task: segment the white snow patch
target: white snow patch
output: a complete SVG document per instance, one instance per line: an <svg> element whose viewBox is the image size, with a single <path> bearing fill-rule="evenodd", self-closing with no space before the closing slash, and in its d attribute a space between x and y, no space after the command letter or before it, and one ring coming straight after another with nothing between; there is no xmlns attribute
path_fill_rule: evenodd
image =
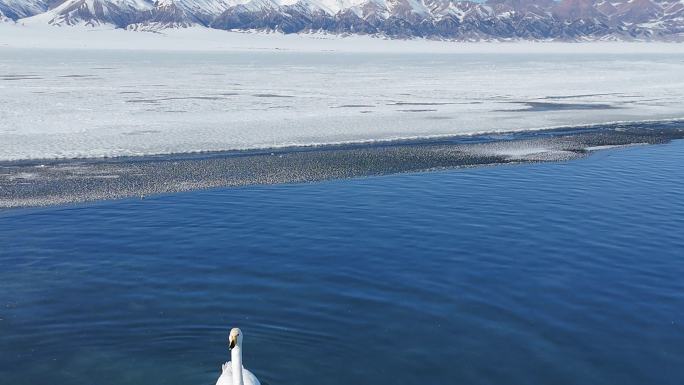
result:
<svg viewBox="0 0 684 385"><path fill-rule="evenodd" d="M648 145L648 143L632 143L634 144L622 145L607 145L591 146L584 148L584 150L589 151L598 151L611 149L638 146Z"/></svg>
<svg viewBox="0 0 684 385"><path fill-rule="evenodd" d="M467 44L418 40L395 41L366 37L234 33L195 28L169 31L159 34L95 28L26 27L0 24L0 160L135 155L375 141L535 129L609 122L684 118L684 45L652 44ZM558 104L599 107L592 109L557 109ZM526 149L510 156L526 156L540 149ZM526 101L549 108L529 108Z"/></svg>

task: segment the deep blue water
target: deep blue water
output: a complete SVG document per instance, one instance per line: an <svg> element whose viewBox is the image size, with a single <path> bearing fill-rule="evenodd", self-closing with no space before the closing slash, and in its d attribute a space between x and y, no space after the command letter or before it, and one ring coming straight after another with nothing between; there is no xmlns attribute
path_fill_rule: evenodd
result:
<svg viewBox="0 0 684 385"><path fill-rule="evenodd" d="M213 384L220 364L228 358L227 332L236 325L244 331L245 365L268 384L622 384L683 384L684 373L684 141L670 144L604 152L580 161L432 172L304 184L221 189L91 204L0 212L0 384Z"/></svg>

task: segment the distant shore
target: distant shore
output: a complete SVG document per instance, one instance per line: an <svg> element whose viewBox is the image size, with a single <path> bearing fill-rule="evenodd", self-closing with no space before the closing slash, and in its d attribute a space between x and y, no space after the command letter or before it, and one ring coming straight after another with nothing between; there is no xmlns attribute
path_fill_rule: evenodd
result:
<svg viewBox="0 0 684 385"><path fill-rule="evenodd" d="M650 54L684 53L684 43L646 42L582 42L578 43L521 41L499 42L470 42L448 41L416 38L407 40L393 39L363 35L340 35L319 33L305 34L290 34L259 32L236 32L197 27L158 30L154 32L130 31L108 27L27 25L11 22L1 22L0 27L0 55L3 48L70 49L144 50L165 51L268 51L319 52L426 53L554 53Z"/></svg>

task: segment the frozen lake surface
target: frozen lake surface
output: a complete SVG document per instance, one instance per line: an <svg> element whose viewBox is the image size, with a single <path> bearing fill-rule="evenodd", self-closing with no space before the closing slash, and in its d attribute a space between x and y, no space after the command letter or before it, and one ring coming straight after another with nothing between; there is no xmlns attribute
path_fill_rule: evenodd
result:
<svg viewBox="0 0 684 385"><path fill-rule="evenodd" d="M270 49L262 51L175 51L20 48L3 48L0 52L0 160L118 156L228 150L416 138L498 131L524 130L623 121L655 120L684 117L684 53L617 54L611 51L607 53L573 53L571 44L567 52L535 53L450 53L293 52Z"/></svg>

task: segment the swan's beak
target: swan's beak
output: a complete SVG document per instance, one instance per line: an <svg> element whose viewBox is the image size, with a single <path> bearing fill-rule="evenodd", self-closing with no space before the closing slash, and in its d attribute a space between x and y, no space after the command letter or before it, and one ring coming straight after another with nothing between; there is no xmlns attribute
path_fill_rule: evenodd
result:
<svg viewBox="0 0 684 385"><path fill-rule="evenodd" d="M231 335L229 338L229 347L231 350L236 346L237 338L236 336Z"/></svg>

